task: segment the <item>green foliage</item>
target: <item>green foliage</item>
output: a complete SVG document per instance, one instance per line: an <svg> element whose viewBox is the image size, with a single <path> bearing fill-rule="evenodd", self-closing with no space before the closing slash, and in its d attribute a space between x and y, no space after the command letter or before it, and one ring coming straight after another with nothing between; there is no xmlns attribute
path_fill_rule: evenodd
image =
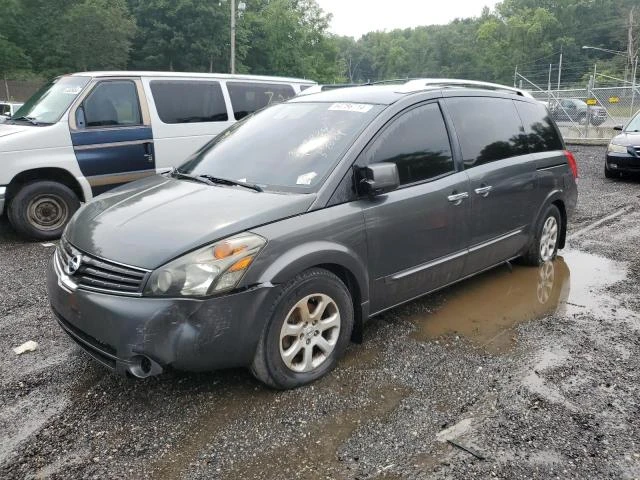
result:
<svg viewBox="0 0 640 480"><path fill-rule="evenodd" d="M580 48L587 45L625 51L627 47L626 23L629 11L639 0L504 0L492 10L485 8L479 17L458 19L448 24L368 33L358 40L328 34L330 15L321 9L315 0L244 0L247 9L237 13L236 46L236 66L238 72L305 77L325 83L347 81L352 82L414 77L460 77L512 83L515 66L538 84L547 85L549 64L557 64L560 49L564 52L563 80L583 84L596 60L600 72L620 77L625 68L625 57ZM3 21L0 43L0 74L15 76L31 72L43 76L89 69L137 69L228 72L230 56L230 0L0 0L0 17ZM636 26L634 51L640 35ZM640 8L636 8L636 25L640 14Z"/></svg>

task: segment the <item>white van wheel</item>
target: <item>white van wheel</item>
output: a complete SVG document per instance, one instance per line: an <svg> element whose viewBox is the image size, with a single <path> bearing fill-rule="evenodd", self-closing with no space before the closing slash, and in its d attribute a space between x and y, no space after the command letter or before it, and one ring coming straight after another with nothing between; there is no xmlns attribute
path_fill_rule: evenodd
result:
<svg viewBox="0 0 640 480"><path fill-rule="evenodd" d="M70 188L60 183L52 181L36 181L24 185L11 200L8 209L8 217L15 230L21 235L28 238L38 240L48 240L59 238L68 222L80 205L78 198Z"/></svg>

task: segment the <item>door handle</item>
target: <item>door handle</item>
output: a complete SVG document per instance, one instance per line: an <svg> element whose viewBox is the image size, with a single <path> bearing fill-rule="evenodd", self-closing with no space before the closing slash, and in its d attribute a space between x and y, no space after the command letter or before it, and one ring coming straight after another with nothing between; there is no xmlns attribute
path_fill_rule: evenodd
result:
<svg viewBox="0 0 640 480"><path fill-rule="evenodd" d="M447 197L448 201L452 203L457 206L461 204L463 200L469 197L469 196L468 192L463 192L461 193L453 193Z"/></svg>
<svg viewBox="0 0 640 480"><path fill-rule="evenodd" d="M153 149L152 145L154 145L150 142L146 142L148 143L144 143L144 152L145 150L144 157L148 163L152 163L154 162Z"/></svg>
<svg viewBox="0 0 640 480"><path fill-rule="evenodd" d="M477 188L474 190L476 194L481 195L481 196L486 198L488 196L492 189L492 186L484 186Z"/></svg>

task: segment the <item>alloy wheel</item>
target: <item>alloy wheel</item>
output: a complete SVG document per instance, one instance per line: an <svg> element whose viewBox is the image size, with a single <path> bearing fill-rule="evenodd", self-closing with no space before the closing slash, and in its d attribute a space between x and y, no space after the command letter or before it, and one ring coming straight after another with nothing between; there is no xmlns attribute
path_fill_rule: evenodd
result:
<svg viewBox="0 0 640 480"><path fill-rule="evenodd" d="M556 219L553 215L547 218L544 224L540 240L540 256L543 262L547 262L551 260L555 252L558 236L558 224Z"/></svg>
<svg viewBox="0 0 640 480"><path fill-rule="evenodd" d="M307 296L297 302L289 312L280 332L280 355L285 365L291 370L298 373L306 373L312 371L324 363L334 350L340 334L341 320L339 309L335 301L327 295L318 293Z"/></svg>

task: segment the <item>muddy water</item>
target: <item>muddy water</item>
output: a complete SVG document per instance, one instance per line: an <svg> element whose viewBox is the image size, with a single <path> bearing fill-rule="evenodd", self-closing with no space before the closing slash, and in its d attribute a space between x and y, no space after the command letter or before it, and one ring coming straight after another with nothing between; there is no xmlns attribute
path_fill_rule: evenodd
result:
<svg viewBox="0 0 640 480"><path fill-rule="evenodd" d="M412 318L417 327L415 338L424 341L461 335L490 353L504 353L515 345L515 327L524 322L546 317L559 310L571 313L587 309L596 312L607 307L610 299L602 292L602 288L622 280L626 277L626 268L624 264L582 252L569 251L561 257L538 268L514 265L512 271L505 265L461 283L447 291L444 304L436 312Z"/></svg>

